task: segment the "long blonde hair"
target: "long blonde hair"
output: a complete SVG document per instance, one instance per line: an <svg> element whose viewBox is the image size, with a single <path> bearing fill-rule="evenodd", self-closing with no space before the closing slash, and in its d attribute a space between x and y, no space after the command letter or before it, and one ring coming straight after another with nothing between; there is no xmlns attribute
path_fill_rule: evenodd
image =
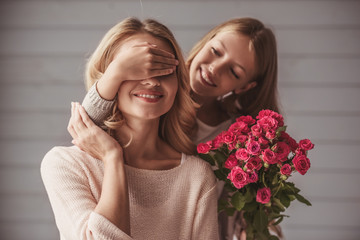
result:
<svg viewBox="0 0 360 240"><path fill-rule="evenodd" d="M176 58L179 62L176 72L178 81L178 90L172 108L160 118L159 135L162 139L178 151L188 154L193 154L195 151L195 147L191 140L191 136L194 134L195 120L195 114L194 103L189 95L190 91L187 67L185 65L181 50L170 30L162 24L152 19L141 21L135 18L127 18L114 26L107 32L92 55L88 60L85 73L87 90L97 81L103 74L114 57L116 51L123 40L133 35L140 33L144 33L149 34L168 43L173 50ZM103 123L108 127L110 135L115 136L115 130L124 124L124 120L116 102L114 105L112 115Z"/></svg>
<svg viewBox="0 0 360 240"><path fill-rule="evenodd" d="M192 49L189 54L186 64L189 69L194 58L205 45L209 41L221 32L227 31L239 33L250 38L250 40L255 52L255 75L250 81L254 81L257 83L255 87L242 94L236 95L234 94L226 99L223 105L230 115L240 114L256 116L261 109L270 109L279 112L277 97L277 49L275 37L271 29L265 27L263 23L256 19L250 18L237 18L225 22L215 27L202 38ZM237 103L241 105L241 109L237 108Z"/></svg>

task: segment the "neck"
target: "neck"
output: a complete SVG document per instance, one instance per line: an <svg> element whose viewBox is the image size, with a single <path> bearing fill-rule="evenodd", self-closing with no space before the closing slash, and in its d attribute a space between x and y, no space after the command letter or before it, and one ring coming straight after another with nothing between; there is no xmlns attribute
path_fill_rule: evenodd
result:
<svg viewBox="0 0 360 240"><path fill-rule="evenodd" d="M149 120L137 119L127 119L127 121L122 128L117 131L116 135L118 140L124 148L123 149L125 161L128 165L139 168L155 169L159 168L159 160L170 159L175 158L179 158L179 153L177 152L169 145L160 138L158 134L159 124L160 119ZM128 144L130 139L132 141Z"/></svg>
<svg viewBox="0 0 360 240"><path fill-rule="evenodd" d="M209 96L211 97L205 96L200 96L194 93L193 98L200 106L197 111L197 118L206 124L210 125L211 126L215 126L226 120L230 118L228 114L224 112L220 105L220 103L217 99L217 97Z"/></svg>
<svg viewBox="0 0 360 240"><path fill-rule="evenodd" d="M124 155L129 159L135 159L140 157L142 158L146 157L150 153L156 151L158 147L158 144L161 140L158 134L159 120L148 120L134 119L130 120L128 118L125 125L120 129L116 132L116 136L119 141L124 148Z"/></svg>

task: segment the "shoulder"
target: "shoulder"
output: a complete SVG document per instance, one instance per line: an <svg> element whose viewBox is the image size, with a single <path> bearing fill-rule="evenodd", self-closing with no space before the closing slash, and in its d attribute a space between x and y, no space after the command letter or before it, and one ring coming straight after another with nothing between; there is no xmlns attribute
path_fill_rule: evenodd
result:
<svg viewBox="0 0 360 240"><path fill-rule="evenodd" d="M200 181L204 181L211 185L215 185L216 183L216 178L214 174L213 170L210 164L198 157L193 155L188 155L184 154L184 165L187 169L192 179L196 179Z"/></svg>
<svg viewBox="0 0 360 240"><path fill-rule="evenodd" d="M41 173L43 176L49 174L53 174L57 173L62 174L66 173L83 171L86 168L90 168L92 164L96 163L97 160L92 157L75 146L67 147L62 146L58 146L53 148L48 152L45 155L41 163Z"/></svg>

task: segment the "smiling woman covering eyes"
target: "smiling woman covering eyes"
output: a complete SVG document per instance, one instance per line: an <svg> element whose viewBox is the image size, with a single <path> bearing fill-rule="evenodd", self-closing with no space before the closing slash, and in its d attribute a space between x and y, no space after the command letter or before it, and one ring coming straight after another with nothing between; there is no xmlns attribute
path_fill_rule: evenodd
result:
<svg viewBox="0 0 360 240"><path fill-rule="evenodd" d="M255 117L261 109L269 109L279 112L277 100L277 50L275 37L271 29L267 28L259 20L251 18L237 18L222 23L211 30L196 44L190 52L186 64L189 71L189 77L192 97L199 105L196 112L197 131L192 139L195 144L213 139L218 134L229 127L236 117L243 115L250 115ZM83 106L97 125L104 125L104 121L111 113L111 105L116 101L115 96L121 84L119 81L106 82L100 80L95 87L90 89L83 102ZM220 216L221 238L232 239L233 234L239 238L241 229L240 216L231 217ZM171 66L170 59L164 59L155 60L143 69L145 77L158 75L154 71L167 71ZM141 64L145 57L139 55L137 64L133 64L132 69ZM222 191L222 186L218 185L219 196ZM154 58L158 57L157 54L152 54ZM225 190L222 196L226 196ZM75 140L78 138L73 136Z"/></svg>
<svg viewBox="0 0 360 240"><path fill-rule="evenodd" d="M153 20L140 21L132 17L121 22L110 29L88 61L86 73L86 85L95 91L97 87L108 90L107 94L115 92L116 98L109 106L105 99L98 107L111 107L111 113L105 122L108 132L104 131L92 122L80 104L73 103L68 129L73 138L74 147L55 147L46 154L41 165L41 174L55 217L61 240L80 239L185 239L218 239L216 180L209 164L194 156L195 147L190 138L195 126L195 108L189 94L189 81L181 51L172 34L165 26ZM113 87L114 83L120 83L118 87Z"/></svg>

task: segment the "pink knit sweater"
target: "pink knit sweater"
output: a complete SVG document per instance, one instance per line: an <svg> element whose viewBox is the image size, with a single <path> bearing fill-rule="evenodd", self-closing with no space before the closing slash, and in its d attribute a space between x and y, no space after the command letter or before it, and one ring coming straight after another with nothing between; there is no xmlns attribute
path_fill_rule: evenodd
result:
<svg viewBox="0 0 360 240"><path fill-rule="evenodd" d="M103 216L93 212L100 197L103 177L103 162L94 158L74 146L72 147L55 147L46 154L41 165L42 178L53 209L57 226L62 240L97 239L154 239L159 240L172 239L218 239L217 212L216 180L210 166L205 162L193 156L182 155L182 162L179 166L169 170L147 170L134 168L126 165L126 171L129 187L131 236L124 233Z"/></svg>

